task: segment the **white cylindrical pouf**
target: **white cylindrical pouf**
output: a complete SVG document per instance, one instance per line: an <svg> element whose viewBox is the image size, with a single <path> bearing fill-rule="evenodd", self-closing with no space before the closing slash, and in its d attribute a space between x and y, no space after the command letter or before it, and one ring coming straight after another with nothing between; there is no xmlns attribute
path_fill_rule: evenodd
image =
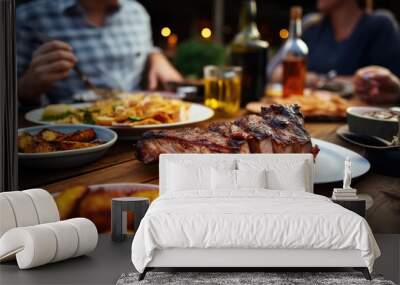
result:
<svg viewBox="0 0 400 285"><path fill-rule="evenodd" d="M56 236L57 242L57 248L56 253L52 261L55 262L73 257L77 251L78 247L78 240L79 242L78 234L73 225L65 221L60 221L62 222L57 222L40 225L46 227L52 230Z"/></svg>
<svg viewBox="0 0 400 285"><path fill-rule="evenodd" d="M59 212L56 204L54 199L50 193L45 190L41 189L31 189L23 191L23 192L29 195L33 202L36 209L38 215L39 223L40 224L55 222L60 220Z"/></svg>
<svg viewBox="0 0 400 285"><path fill-rule="evenodd" d="M0 258L17 253L16 254L17 263L20 269L27 269L39 266L51 262L55 255L57 246L56 237L53 231L50 229L41 225L37 225L35 226L14 228L5 233L0 240Z"/></svg>
<svg viewBox="0 0 400 285"><path fill-rule="evenodd" d="M39 223L38 216L37 212L32 200L29 195L23 192L19 191L13 191L11 192L6 192L0 193L0 195L8 199L13 210L15 217L17 227L22 227L35 225Z"/></svg>
<svg viewBox="0 0 400 285"><path fill-rule="evenodd" d="M75 218L63 221L69 223L74 226L77 231L79 240L78 243L78 248L74 256L75 257L82 255L94 250L96 248L98 239L98 234L97 229L93 222L87 219L83 218Z"/></svg>
<svg viewBox="0 0 400 285"><path fill-rule="evenodd" d="M85 254L95 249L98 239L98 235L96 227L90 220L83 218L76 218L68 220L26 227L18 227L8 230L0 239L0 261L12 260L16 257L18 265L20 269L27 269L43 265L51 262L55 262Z"/></svg>
<svg viewBox="0 0 400 285"><path fill-rule="evenodd" d="M14 228L17 226L14 213L10 203L6 197L0 195L0 238L6 232L10 229Z"/></svg>

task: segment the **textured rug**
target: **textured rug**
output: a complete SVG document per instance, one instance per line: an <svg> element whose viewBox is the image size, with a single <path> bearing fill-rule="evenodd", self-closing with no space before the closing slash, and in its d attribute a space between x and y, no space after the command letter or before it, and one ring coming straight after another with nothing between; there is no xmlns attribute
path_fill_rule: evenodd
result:
<svg viewBox="0 0 400 285"><path fill-rule="evenodd" d="M320 272L316 273L312 272L281 272L277 273L273 272L148 272L144 280L138 281L139 273L134 273L122 274L116 285L139 285L153 284L162 285L166 284L173 285L199 284L228 285L245 285L249 284L284 285L312 284L321 285L357 285L361 284L376 285L396 285L392 281L384 280L380 275L372 275L373 281L366 280L360 272Z"/></svg>

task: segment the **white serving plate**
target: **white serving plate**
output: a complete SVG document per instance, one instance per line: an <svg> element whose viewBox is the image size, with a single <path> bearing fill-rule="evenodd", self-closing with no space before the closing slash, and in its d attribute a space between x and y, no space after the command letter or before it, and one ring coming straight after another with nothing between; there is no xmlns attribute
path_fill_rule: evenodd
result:
<svg viewBox="0 0 400 285"><path fill-rule="evenodd" d="M185 98L185 94L176 93L167 91L137 91L133 92L121 93L116 97L122 97L126 95L127 94L141 94L148 95L157 93L163 97L169 98L172 99L179 99L183 100ZM102 100L102 97L98 96L93 90L84 90L73 95L73 99L78 102L93 102L98 100Z"/></svg>
<svg viewBox="0 0 400 285"><path fill-rule="evenodd" d="M100 126L84 125L53 125L49 126L41 126L19 129L18 134L25 132L32 134L36 134L45 128L52 129L64 133L71 133L80 130L91 128L95 131L98 139L105 143L91 147L78 149L43 153L18 153L18 158L20 163L28 167L35 168L55 169L77 167L95 161L105 154L117 140L118 136L114 131Z"/></svg>
<svg viewBox="0 0 400 285"><path fill-rule="evenodd" d="M357 153L345 148L338 145L321 140L313 138L312 143L320 148L320 151L316 159L315 164L315 168L314 183L317 184L338 182L343 180L344 172L344 161L346 157L350 157L352 164L352 177L355 178L367 173L370 168L370 164L367 159L358 154Z"/></svg>
<svg viewBox="0 0 400 285"><path fill-rule="evenodd" d="M132 135L137 134L144 131L157 128L158 129L163 128L167 128L185 126L201 122L209 119L214 116L214 112L212 109L200 104L190 103L189 116L188 120L174 123L170 123L153 125L127 126L110 126L109 128L113 129L117 131L123 131L123 133ZM29 121L37 124L56 125L56 123L51 122L42 120L43 110L45 109L41 108L40 109L36 109L26 113L25 118ZM77 104L72 104L70 105L76 108L84 108L90 106L90 103L81 103Z"/></svg>

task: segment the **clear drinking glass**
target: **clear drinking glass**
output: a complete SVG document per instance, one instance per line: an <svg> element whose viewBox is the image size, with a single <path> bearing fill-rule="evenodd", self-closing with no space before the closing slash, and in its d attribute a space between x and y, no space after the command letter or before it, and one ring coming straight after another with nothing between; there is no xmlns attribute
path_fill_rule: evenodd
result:
<svg viewBox="0 0 400 285"><path fill-rule="evenodd" d="M210 66L204 66L204 73L205 99L204 104L221 114L231 116L236 114L240 109L241 90L242 68L235 66Z"/></svg>

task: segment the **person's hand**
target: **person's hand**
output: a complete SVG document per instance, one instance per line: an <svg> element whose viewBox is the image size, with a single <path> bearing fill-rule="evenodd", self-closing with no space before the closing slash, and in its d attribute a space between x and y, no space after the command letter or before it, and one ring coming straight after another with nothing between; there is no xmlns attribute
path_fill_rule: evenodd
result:
<svg viewBox="0 0 400 285"><path fill-rule="evenodd" d="M72 51L71 46L64 42L58 41L51 41L43 44L34 51L30 65L20 80L19 84L22 94L25 99L34 99L50 88L56 81L64 79L75 65L77 60Z"/></svg>
<svg viewBox="0 0 400 285"><path fill-rule="evenodd" d="M362 68L357 71L353 79L354 89L355 93L362 99L367 102L380 104L391 103L395 102L400 100L400 80L386 68L377 66L370 66L368 67Z"/></svg>
<svg viewBox="0 0 400 285"><path fill-rule="evenodd" d="M148 67L147 88L150 90L154 90L158 88L158 86L166 87L168 82L182 82L183 80L181 75L171 64L163 54L159 53L153 53L149 55L148 62Z"/></svg>
<svg viewBox="0 0 400 285"><path fill-rule="evenodd" d="M320 75L314 72L312 72L308 71L306 75L306 81L305 83L307 87L313 88L317 88L318 83L320 80Z"/></svg>

